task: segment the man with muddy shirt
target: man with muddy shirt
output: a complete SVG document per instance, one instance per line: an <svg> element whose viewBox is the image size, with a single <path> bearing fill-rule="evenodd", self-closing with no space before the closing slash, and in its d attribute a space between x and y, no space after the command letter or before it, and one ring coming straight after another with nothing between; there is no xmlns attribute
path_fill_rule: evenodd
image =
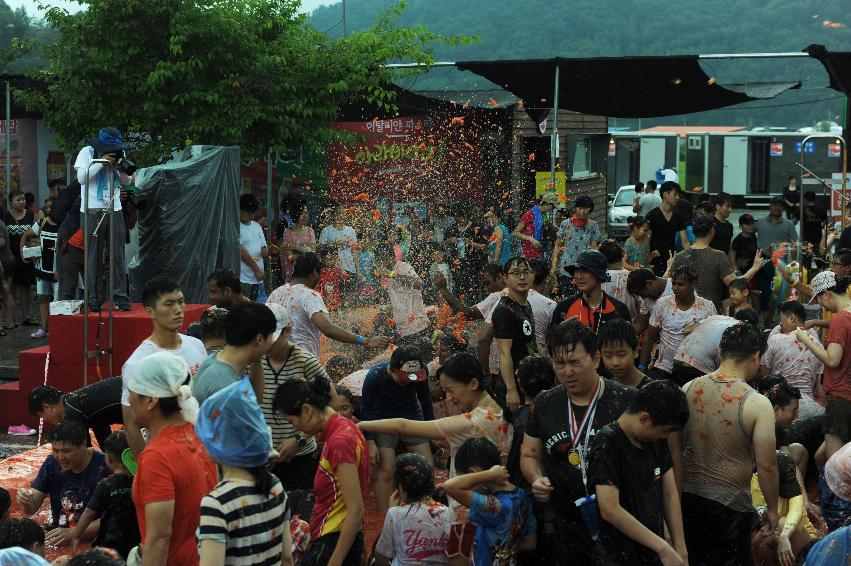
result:
<svg viewBox="0 0 851 566"><path fill-rule="evenodd" d="M757 328L749 324L738 324L725 329L720 341L721 363L717 371L690 381L683 388L689 402L689 420L681 433L672 433L668 438L677 482L682 493L682 515L689 562L692 566L738 566L752 564L751 541L753 511L751 493L751 479L755 463L760 487L767 505L764 520L772 532L777 526L778 478L775 433L775 414L771 403L747 384L759 372L763 341Z"/></svg>
<svg viewBox="0 0 851 566"><path fill-rule="evenodd" d="M538 395L535 399L533 411L526 428L521 453L521 470L532 487L533 494L538 501L549 503L539 535L543 535L546 555L551 564L593 564L593 543L575 501L595 492L594 486L587 483L588 453L598 430L618 419L638 391L600 377L597 372L600 356L594 331L574 319L552 327L548 339L548 350L559 385Z"/></svg>

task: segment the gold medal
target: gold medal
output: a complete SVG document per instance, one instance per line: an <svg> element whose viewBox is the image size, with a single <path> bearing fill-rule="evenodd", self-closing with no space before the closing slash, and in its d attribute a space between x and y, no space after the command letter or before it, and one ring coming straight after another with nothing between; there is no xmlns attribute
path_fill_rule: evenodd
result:
<svg viewBox="0 0 851 566"><path fill-rule="evenodd" d="M568 461L571 465L575 466L579 466L581 462L580 455L576 449L571 449L568 454Z"/></svg>

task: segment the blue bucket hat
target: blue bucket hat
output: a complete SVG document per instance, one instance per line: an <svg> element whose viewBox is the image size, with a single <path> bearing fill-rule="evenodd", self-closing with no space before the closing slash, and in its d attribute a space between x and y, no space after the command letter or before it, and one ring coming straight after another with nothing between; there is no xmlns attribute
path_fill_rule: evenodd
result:
<svg viewBox="0 0 851 566"><path fill-rule="evenodd" d="M125 148L121 133L117 128L111 127L104 127L99 130L98 138L91 140L89 143L95 150L100 155L118 151L123 151Z"/></svg>
<svg viewBox="0 0 851 566"><path fill-rule="evenodd" d="M255 468L267 464L272 447L270 432L249 380L246 376L239 381L219 391L207 399L201 406L195 425L197 435L212 458L220 464L241 468Z"/></svg>

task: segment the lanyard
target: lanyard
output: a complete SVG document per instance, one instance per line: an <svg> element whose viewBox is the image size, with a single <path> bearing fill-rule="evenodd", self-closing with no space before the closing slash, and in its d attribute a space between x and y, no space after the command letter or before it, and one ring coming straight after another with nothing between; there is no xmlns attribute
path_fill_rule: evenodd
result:
<svg viewBox="0 0 851 566"><path fill-rule="evenodd" d="M582 419L577 425L576 418L570 401L568 398L568 422L570 430L572 443L574 447L571 452L575 451L578 457L583 483L587 492L587 467L586 458L594 418L598 404L603 392L603 384L602 379L598 377L598 382L596 386L595 391ZM585 431L584 440L577 442L577 439L581 438L583 430ZM569 457L569 461L574 458Z"/></svg>
<svg viewBox="0 0 851 566"><path fill-rule="evenodd" d="M589 302L586 302L583 297L580 296L579 322L582 323L582 306L585 306L589 317L588 325L597 335L599 331L599 323L595 324L597 314L599 313L602 318L603 311L603 307L605 300L605 295L602 294L600 304L596 307L592 308Z"/></svg>

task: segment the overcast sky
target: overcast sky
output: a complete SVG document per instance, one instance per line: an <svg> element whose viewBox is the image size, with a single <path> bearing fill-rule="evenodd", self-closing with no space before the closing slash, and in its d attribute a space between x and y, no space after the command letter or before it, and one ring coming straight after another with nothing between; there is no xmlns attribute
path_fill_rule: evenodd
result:
<svg viewBox="0 0 851 566"><path fill-rule="evenodd" d="M38 10L38 0L5 0L8 5L14 9L20 6L24 6L28 14L39 18L42 16L42 12ZM42 0L42 4L62 7L73 12L80 10L81 5L74 1L66 0ZM302 6L304 10L311 11L319 6L332 4L340 0L302 0Z"/></svg>

